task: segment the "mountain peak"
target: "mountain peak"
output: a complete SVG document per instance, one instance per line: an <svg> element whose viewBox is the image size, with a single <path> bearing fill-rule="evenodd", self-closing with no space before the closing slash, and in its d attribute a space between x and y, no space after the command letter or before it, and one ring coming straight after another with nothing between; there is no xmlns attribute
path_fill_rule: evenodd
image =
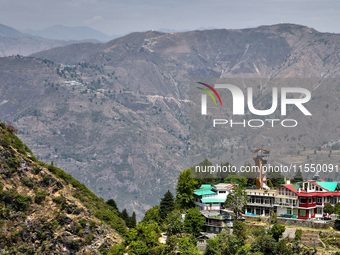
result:
<svg viewBox="0 0 340 255"><path fill-rule="evenodd" d="M1 24L0 25L0 37L8 37L17 38L24 37L25 35L17 30L11 27Z"/></svg>

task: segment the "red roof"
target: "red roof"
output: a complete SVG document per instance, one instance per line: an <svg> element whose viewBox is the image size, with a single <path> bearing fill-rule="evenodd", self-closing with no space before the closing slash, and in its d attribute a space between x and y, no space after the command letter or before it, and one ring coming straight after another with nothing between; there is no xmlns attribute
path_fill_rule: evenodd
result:
<svg viewBox="0 0 340 255"><path fill-rule="evenodd" d="M289 184L284 184L286 185L282 185L285 187L297 194L299 193Z"/></svg>
<svg viewBox="0 0 340 255"><path fill-rule="evenodd" d="M318 196L322 197L329 196L339 196L340 198L340 192L312 192L308 193L304 190L300 189L302 190L299 192L290 185L292 184L284 184L286 185L282 185L291 191L297 194L299 195L297 196L303 197ZM316 185L318 184L313 182L311 182ZM324 188L322 187L318 185L319 187Z"/></svg>
<svg viewBox="0 0 340 255"><path fill-rule="evenodd" d="M298 193L299 198L300 197L306 197L317 196L321 197L330 196L340 196L340 192L313 192L309 193L302 193L304 194Z"/></svg>

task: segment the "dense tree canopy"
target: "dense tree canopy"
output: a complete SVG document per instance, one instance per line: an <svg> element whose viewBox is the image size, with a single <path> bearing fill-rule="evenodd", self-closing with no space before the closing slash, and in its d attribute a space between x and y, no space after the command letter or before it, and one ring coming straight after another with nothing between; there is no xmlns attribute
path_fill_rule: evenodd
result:
<svg viewBox="0 0 340 255"><path fill-rule="evenodd" d="M182 255L201 255L196 245L196 238L192 236L183 236L183 237L179 239L179 241L178 245Z"/></svg>
<svg viewBox="0 0 340 255"><path fill-rule="evenodd" d="M175 235L183 232L184 230L184 225L181 219L181 213L178 211L174 211L170 212L165 220L166 224L167 224L166 229L168 236Z"/></svg>
<svg viewBox="0 0 340 255"><path fill-rule="evenodd" d="M191 208L193 209L189 209L188 213L187 213L184 221L184 225L185 231L194 235L195 236L199 236L205 221L204 217L201 213L197 208Z"/></svg>
<svg viewBox="0 0 340 255"><path fill-rule="evenodd" d="M243 221L239 220L235 220L233 223L233 233L242 243L246 240L247 236L247 226Z"/></svg>
<svg viewBox="0 0 340 255"><path fill-rule="evenodd" d="M334 208L330 203L326 203L328 204L325 204L324 209L324 213L327 213L332 214L334 212Z"/></svg>
<svg viewBox="0 0 340 255"><path fill-rule="evenodd" d="M161 220L159 214L159 207L161 206L157 205L156 205L145 212L145 215L142 221L142 222L146 222L153 221L159 223Z"/></svg>
<svg viewBox="0 0 340 255"><path fill-rule="evenodd" d="M119 210L118 207L116 203L113 199L110 199L105 203L112 207L112 209L116 210L119 214Z"/></svg>
<svg viewBox="0 0 340 255"><path fill-rule="evenodd" d="M246 187L247 183L247 178L240 175L231 175L224 179L225 184L226 183L234 183L238 184L242 187Z"/></svg>
<svg viewBox="0 0 340 255"><path fill-rule="evenodd" d="M277 241L278 241L280 237L281 238L283 233L285 230L285 226L283 225L278 224L274 224L270 231L271 231L271 233L274 239Z"/></svg>
<svg viewBox="0 0 340 255"><path fill-rule="evenodd" d="M339 216L340 214L340 202L339 202L335 204L334 209L334 213L338 214Z"/></svg>

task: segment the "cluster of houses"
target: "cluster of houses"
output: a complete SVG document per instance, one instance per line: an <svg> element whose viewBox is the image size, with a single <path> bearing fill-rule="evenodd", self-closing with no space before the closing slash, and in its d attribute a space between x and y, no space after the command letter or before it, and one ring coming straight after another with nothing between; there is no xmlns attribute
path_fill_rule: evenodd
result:
<svg viewBox="0 0 340 255"><path fill-rule="evenodd" d="M269 151L261 149L252 151L258 155L254 157L255 163L260 169L256 176L256 188L247 188L246 192L248 196L248 200L244 215L255 216L269 216L272 212L276 213L280 217L304 220L317 220L329 215L324 212L325 205L330 204L333 206L340 201L340 185L336 182L328 182L320 178L317 173L312 180L305 181L292 184L289 180L275 189L270 189L267 185L267 178L266 173L262 171L262 167L267 165L267 161L269 158ZM200 188L194 191L194 204L201 212L205 219L205 224L203 230L202 235L198 237L199 246L205 247L207 239L211 238L211 235L215 235L222 231L223 227L228 227L232 228L234 218L232 212L225 207L225 202L229 194L238 183L224 183L218 182L213 184L202 184Z"/></svg>
<svg viewBox="0 0 340 255"><path fill-rule="evenodd" d="M245 211L245 215L260 216L270 216L271 211L276 212L278 216L283 217L307 220L320 218L327 216L324 212L324 208L325 204L329 203L334 206L340 200L340 185L336 182L327 182L321 179L304 181L300 183L292 184L288 181L280 186L276 190L252 189L246 189L248 197L248 202ZM226 226L232 227L233 215L224 206L226 200L228 195L236 184L218 183L213 184L204 184L198 189L194 191L194 202L197 208L200 210L206 221L204 232L213 233L218 233Z"/></svg>
<svg viewBox="0 0 340 255"><path fill-rule="evenodd" d="M340 185L336 182L327 182L321 179L313 178L313 180L292 184L288 181L284 184L280 185L276 190L260 189L246 189L248 197L248 202L245 211L245 215L258 216L270 216L271 211L277 213L279 217L284 217L288 218L306 220L315 219L320 219L328 215L324 213L324 207L328 202L333 206L340 201ZM196 206L201 212L205 219L205 223L201 234L198 238L198 247L201 251L205 250L208 239L212 238L222 231L226 227L232 228L234 218L233 213L228 210L224 207L228 195L237 184L219 183L214 184L204 184L198 189L194 191L194 202Z"/></svg>
<svg viewBox="0 0 340 255"><path fill-rule="evenodd" d="M270 216L271 211L277 213L279 217L283 217L303 220L320 219L328 215L324 211L324 206L328 203L333 206L340 201L340 185L336 182L327 182L321 179L312 178L313 180L292 184L288 181L280 186L276 190L260 189L246 189L248 197L248 202L245 211L245 215L258 216ZM212 238L222 231L226 227L232 228L234 218L233 213L226 209L224 206L228 195L237 184L216 183L214 184L204 184L198 189L194 191L194 202L196 206L201 212L205 219L205 223L201 234L198 238L198 246L200 250L204 251L208 239Z"/></svg>

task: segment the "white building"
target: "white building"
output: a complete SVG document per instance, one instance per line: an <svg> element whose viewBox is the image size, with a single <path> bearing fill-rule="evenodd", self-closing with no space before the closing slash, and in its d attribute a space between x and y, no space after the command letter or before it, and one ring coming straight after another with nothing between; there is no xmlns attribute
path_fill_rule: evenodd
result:
<svg viewBox="0 0 340 255"><path fill-rule="evenodd" d="M216 183L214 184L202 184L200 188L194 191L194 202L197 208L201 211L203 211L207 210L209 211L225 209L224 208L225 201L228 195L233 188L239 184L221 183Z"/></svg>

